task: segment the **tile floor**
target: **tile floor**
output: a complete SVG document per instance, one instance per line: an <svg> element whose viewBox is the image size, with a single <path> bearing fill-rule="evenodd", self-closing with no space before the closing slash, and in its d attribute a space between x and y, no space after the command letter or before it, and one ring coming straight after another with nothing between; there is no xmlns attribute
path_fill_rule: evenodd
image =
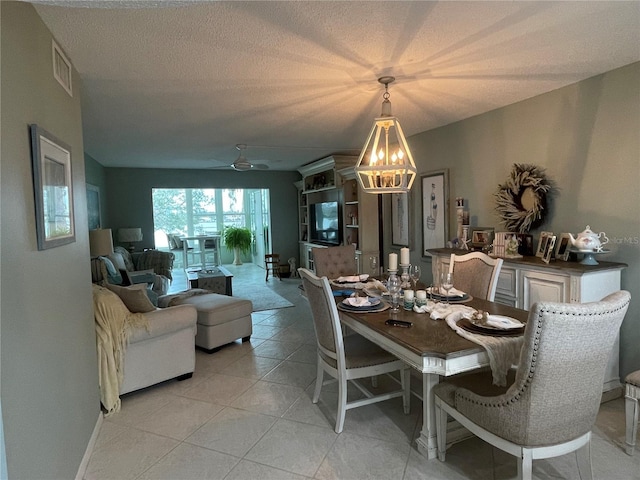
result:
<svg viewBox="0 0 640 480"><path fill-rule="evenodd" d="M281 281L270 279L267 286L294 303L294 307L253 313L254 332L250 342L232 344L211 355L197 351L194 377L183 382L171 381L123 396L121 412L105 419L84 479L223 479L227 480L360 479L416 480L422 479L508 479L516 476L516 459L475 438L456 444L448 450L446 462L427 460L417 452L414 442L421 424L421 406L416 398L412 398L411 415L402 414L401 400L397 399L348 411L343 432L337 436L333 430L337 399L336 388L325 387L317 406L311 402L315 369L315 338L306 300L299 295L298 280L288 279ZM595 478L611 480L640 479L640 451L633 457L626 456L621 445L624 440L624 401L618 399L602 404L592 442L592 455ZM534 461L534 479L578 479L575 456L571 454L559 458ZM234 274L234 290L254 282L264 283L264 271L250 264L228 267ZM186 278L177 272L172 289L186 288Z"/></svg>

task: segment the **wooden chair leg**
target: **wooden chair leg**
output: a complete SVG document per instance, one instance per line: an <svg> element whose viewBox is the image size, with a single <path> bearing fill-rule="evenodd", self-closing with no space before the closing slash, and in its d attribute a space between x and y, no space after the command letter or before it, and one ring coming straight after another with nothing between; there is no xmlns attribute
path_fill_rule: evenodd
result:
<svg viewBox="0 0 640 480"><path fill-rule="evenodd" d="M591 439L585 445L576 451L576 456L578 468L579 473L581 480L593 480L591 457Z"/></svg>
<svg viewBox="0 0 640 480"><path fill-rule="evenodd" d="M639 418L639 406L638 399L627 395L625 398L626 436L626 453L633 456L635 447L635 441Z"/></svg>

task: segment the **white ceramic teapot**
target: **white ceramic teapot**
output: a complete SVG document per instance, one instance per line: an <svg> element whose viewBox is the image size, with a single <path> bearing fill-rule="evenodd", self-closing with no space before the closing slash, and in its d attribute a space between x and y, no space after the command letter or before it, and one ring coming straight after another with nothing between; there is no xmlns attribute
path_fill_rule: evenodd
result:
<svg viewBox="0 0 640 480"><path fill-rule="evenodd" d="M573 247L581 251L601 251L603 245L610 242L604 231L597 234L591 230L589 225L587 225L585 230L577 235L576 239L569 233L571 243Z"/></svg>

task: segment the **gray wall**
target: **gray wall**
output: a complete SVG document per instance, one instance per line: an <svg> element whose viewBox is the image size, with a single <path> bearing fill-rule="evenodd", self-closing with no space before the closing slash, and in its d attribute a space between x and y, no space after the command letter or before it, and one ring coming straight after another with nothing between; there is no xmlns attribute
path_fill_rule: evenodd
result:
<svg viewBox="0 0 640 480"><path fill-rule="evenodd" d="M106 228L116 229L121 227L138 226L142 227L143 237L140 247L153 247L152 188L266 188L270 191L273 252L279 253L283 261L293 256L297 258L299 253L297 235L297 192L293 183L301 178L298 172L266 171L244 172L213 170L136 169L118 168L106 168L106 193L108 213L105 223ZM233 257L227 252L222 252L225 256L228 264Z"/></svg>
<svg viewBox="0 0 640 480"><path fill-rule="evenodd" d="M622 273L622 287L632 293L631 305L621 330L621 375L640 368L640 216L638 208L640 204L640 63L636 63L576 84L459 122L413 136L409 140L419 173L448 168L450 176L449 222L451 237L455 236L455 197L464 197L474 226L495 226L497 231L503 230L495 213L494 191L507 179L513 163L528 163L543 166L557 187L544 224L532 233L536 240L542 230L579 233L589 224L596 232L605 231L611 240L607 246L613 253L597 259L605 261L623 262L629 265ZM411 193L413 221L411 233L413 239L411 256L413 261L422 261L425 270L431 271L430 260L420 258L422 248L421 191L419 183ZM385 251L390 252L390 237L386 232ZM388 200L385 206L386 219L389 213Z"/></svg>
<svg viewBox="0 0 640 480"><path fill-rule="evenodd" d="M79 78L73 71L74 97L70 97L53 78L51 35L29 3L1 2L1 139L1 243L1 394L9 478L74 478L100 413L88 243ZM76 242L44 251L37 251L28 125L36 123L71 146L76 228Z"/></svg>

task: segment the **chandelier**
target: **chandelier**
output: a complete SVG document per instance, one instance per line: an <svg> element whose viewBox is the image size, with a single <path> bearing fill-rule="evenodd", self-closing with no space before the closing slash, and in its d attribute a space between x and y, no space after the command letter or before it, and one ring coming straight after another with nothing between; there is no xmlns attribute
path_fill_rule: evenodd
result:
<svg viewBox="0 0 640 480"><path fill-rule="evenodd" d="M398 119L392 116L388 90L388 85L396 79L391 76L385 76L378 79L378 82L385 85L381 116L375 119L373 126L358 159L355 169L358 181L365 192L378 194L387 193L402 193L410 190L417 173L416 167Z"/></svg>

